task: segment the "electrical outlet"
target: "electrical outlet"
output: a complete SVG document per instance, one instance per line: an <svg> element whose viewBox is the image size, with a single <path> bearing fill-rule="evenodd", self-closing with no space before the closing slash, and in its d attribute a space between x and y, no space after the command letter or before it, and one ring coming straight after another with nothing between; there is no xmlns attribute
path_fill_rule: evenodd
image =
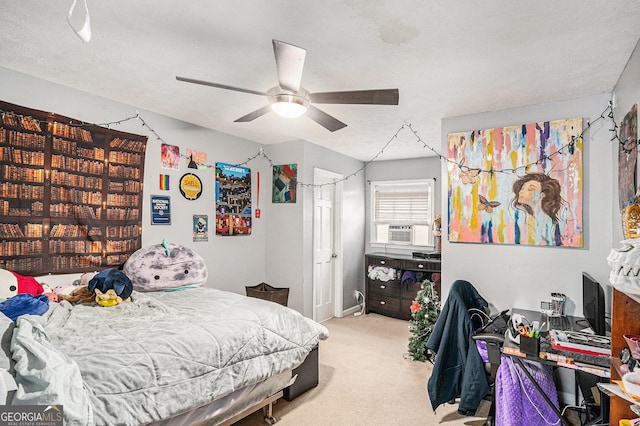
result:
<svg viewBox="0 0 640 426"><path fill-rule="evenodd" d="M357 301L358 300L359 294L358 290L356 290L358 289L354 290L354 297Z"/></svg>

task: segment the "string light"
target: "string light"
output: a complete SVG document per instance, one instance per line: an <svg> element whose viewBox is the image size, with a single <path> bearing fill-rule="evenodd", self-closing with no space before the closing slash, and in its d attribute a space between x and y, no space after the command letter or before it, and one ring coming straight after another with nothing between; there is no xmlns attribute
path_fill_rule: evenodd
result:
<svg viewBox="0 0 640 426"><path fill-rule="evenodd" d="M477 173L488 173L492 175L496 173L514 174L520 171L528 172L531 167L539 165L548 160L552 160L555 156L564 154L565 150L571 155L574 153L575 145L578 140L582 140L586 132L597 122L601 120L609 120L613 127L609 129L613 135L610 141L618 140L619 148L624 153L629 154L639 146L640 140L636 140L632 147L628 147L629 137L622 141L618 134L618 126L614 119L612 102L610 100L607 107L593 122L588 121L584 130L577 136L572 137L571 141L561 147L556 151L548 155L543 155L534 162L514 168L495 169L492 165L490 169L474 168L465 165L464 159L457 162L442 154L435 148L424 141L410 123L405 123L392 135L378 152L369 160L364 162L361 167L340 179L330 183L318 184L310 184L298 181L297 186L304 188L319 188L343 182L365 171L368 165L375 161L398 137L401 132L408 129L422 146L430 151L441 160L456 166L465 172L473 171ZM91 126L108 127L114 125L120 125L126 122L136 119L154 135L158 141L168 144L141 116L137 110L135 115L120 120L102 123L90 123L70 121L66 123L57 120L53 121L75 127L87 127ZM265 152L262 147L258 152L235 166L243 166L260 157L264 158L271 167L275 166L273 161ZM4 122L5 113L15 113L11 111L0 110L0 116ZM214 168L214 165L197 163L199 167ZM47 120L37 120L31 116L31 120L48 125ZM181 158L191 161L186 155L180 154Z"/></svg>

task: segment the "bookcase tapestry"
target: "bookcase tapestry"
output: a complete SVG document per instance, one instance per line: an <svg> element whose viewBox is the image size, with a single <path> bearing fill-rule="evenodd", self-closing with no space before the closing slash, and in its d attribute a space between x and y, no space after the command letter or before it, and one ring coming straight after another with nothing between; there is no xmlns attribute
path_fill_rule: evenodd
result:
<svg viewBox="0 0 640 426"><path fill-rule="evenodd" d="M141 247L143 171L147 137L116 131L95 125L88 125L74 119L0 101L0 173L2 177L0 189L0 267L25 275L37 276L46 274L84 272L119 266L135 251Z"/></svg>

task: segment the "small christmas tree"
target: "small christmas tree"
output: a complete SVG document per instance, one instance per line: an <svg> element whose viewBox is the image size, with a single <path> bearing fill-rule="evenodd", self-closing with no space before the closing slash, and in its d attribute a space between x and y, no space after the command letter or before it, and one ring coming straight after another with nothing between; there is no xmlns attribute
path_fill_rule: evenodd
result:
<svg viewBox="0 0 640 426"><path fill-rule="evenodd" d="M409 329L412 335L409 339L408 349L411 356L414 361L421 361L430 360L436 354L425 346L432 332L440 312L439 298L435 290L435 284L429 280L425 280L412 303L411 308L412 318L409 323Z"/></svg>

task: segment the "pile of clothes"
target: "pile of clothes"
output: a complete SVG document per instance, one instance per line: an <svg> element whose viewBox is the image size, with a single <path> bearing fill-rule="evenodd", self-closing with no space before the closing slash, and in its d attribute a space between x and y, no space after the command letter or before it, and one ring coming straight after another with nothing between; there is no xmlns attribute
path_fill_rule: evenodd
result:
<svg viewBox="0 0 640 426"><path fill-rule="evenodd" d="M369 265L368 270L368 277L371 279L383 281L385 282L399 278L399 273L396 269L387 267Z"/></svg>

